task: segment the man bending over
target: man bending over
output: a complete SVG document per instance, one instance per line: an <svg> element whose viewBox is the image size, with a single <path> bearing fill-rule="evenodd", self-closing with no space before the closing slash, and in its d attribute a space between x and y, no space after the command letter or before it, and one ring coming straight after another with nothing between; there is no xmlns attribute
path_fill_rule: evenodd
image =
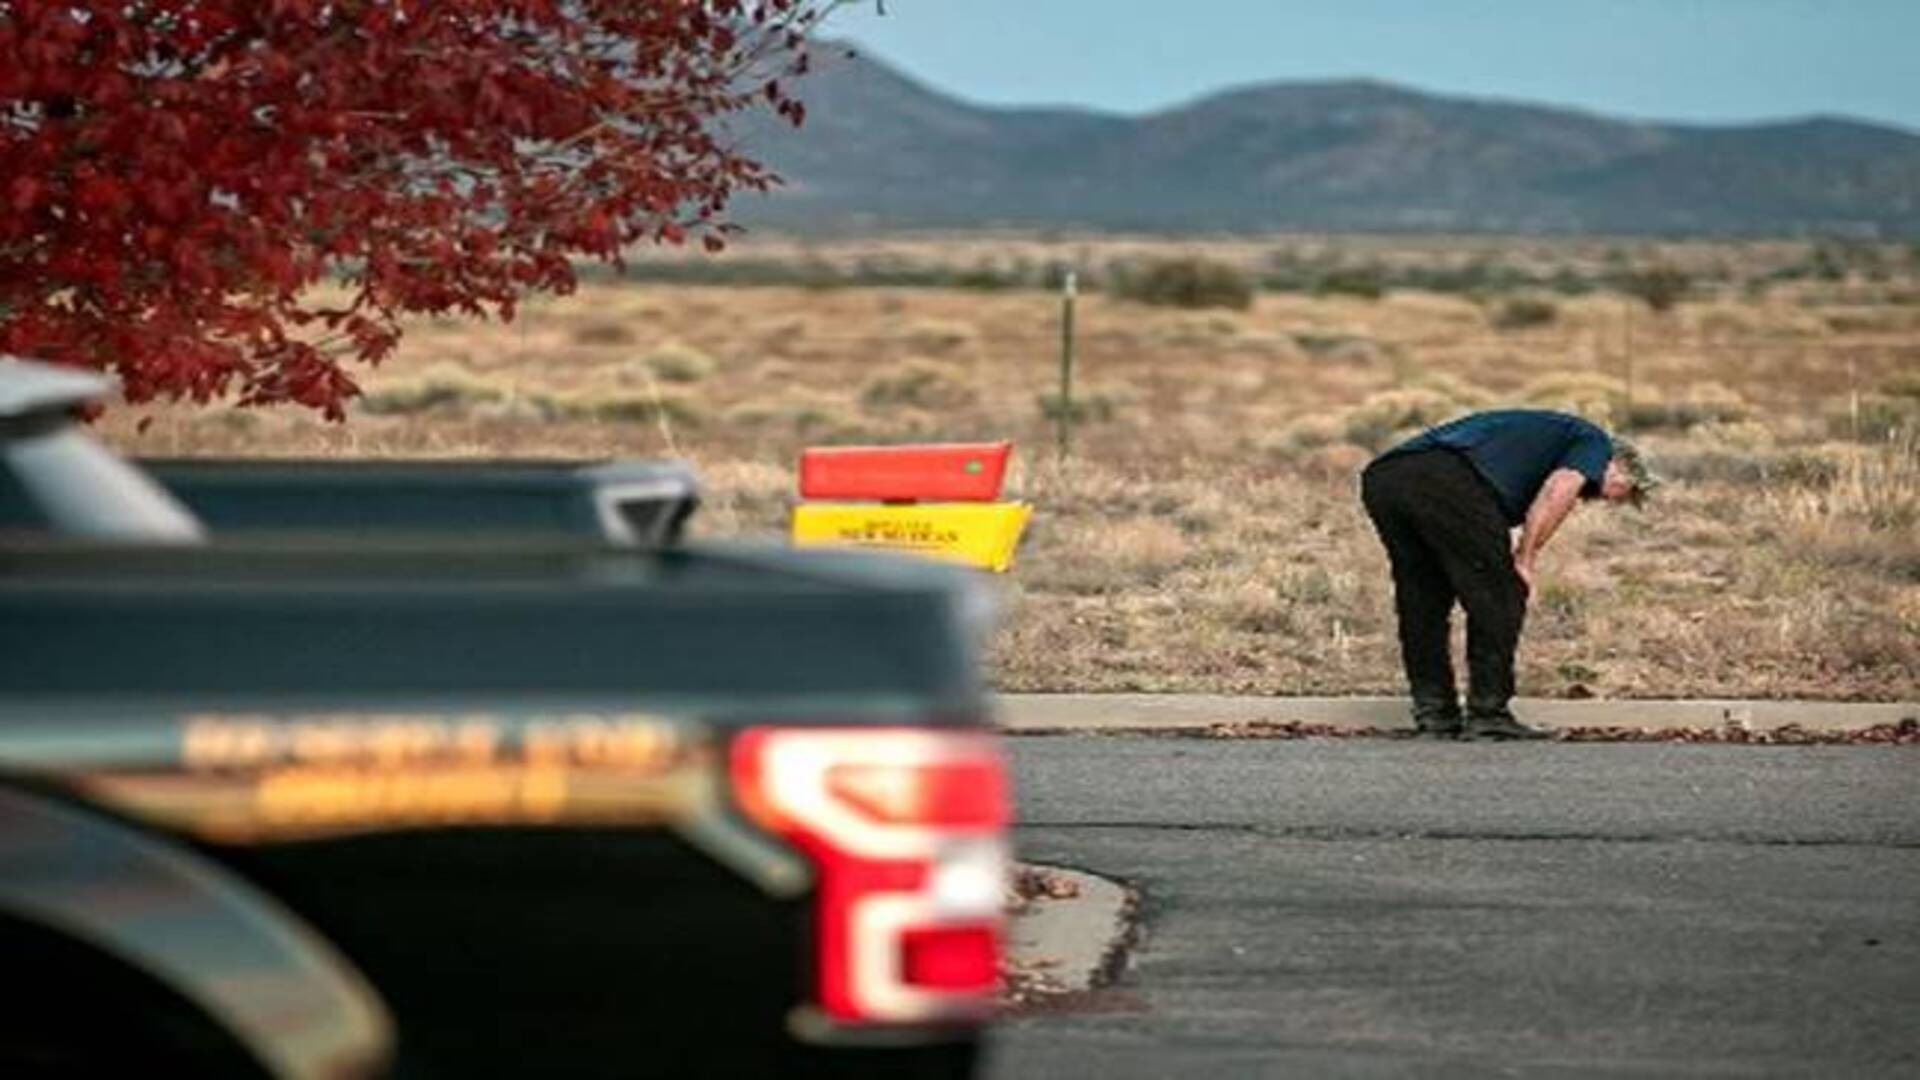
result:
<svg viewBox="0 0 1920 1080"><path fill-rule="evenodd" d="M1474 414L1437 426L1380 454L1362 472L1362 501L1390 557L1402 654L1418 732L1433 737L1501 740L1543 738L1548 733L1521 723L1512 715L1515 652L1534 581L1538 554L1580 499L1641 502L1655 484L1634 448L1580 417L1543 410L1500 410ZM1464 717L1457 694L1449 647L1449 618L1456 600L1466 611L1469 684Z"/></svg>

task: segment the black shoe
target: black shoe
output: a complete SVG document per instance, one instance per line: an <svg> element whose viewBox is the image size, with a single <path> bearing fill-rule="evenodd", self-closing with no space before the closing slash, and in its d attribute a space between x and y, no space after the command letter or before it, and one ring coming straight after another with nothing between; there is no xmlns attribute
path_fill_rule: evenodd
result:
<svg viewBox="0 0 1920 1080"><path fill-rule="evenodd" d="M1459 738L1462 728L1461 714L1457 706L1416 704L1413 711L1416 737L1449 740Z"/></svg>
<svg viewBox="0 0 1920 1080"><path fill-rule="evenodd" d="M1503 712L1468 716L1460 729L1459 738L1466 741L1505 741L1550 739L1554 736L1552 732L1522 724L1509 712Z"/></svg>

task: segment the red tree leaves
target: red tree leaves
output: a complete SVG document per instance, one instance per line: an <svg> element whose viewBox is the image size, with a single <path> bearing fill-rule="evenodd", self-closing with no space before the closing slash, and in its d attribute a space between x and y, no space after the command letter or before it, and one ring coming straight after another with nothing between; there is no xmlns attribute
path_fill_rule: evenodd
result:
<svg viewBox="0 0 1920 1080"><path fill-rule="evenodd" d="M403 313L453 311L510 318L521 295L571 290L574 258L614 261L634 242L723 244L722 210L732 193L767 188L774 178L725 143L714 122L762 98L796 124L804 114L781 80L805 70L804 35L832 0L0 0L0 351L117 371L128 400L236 398L246 404L293 401L337 418L356 387L341 361L377 362L394 349ZM308 290L331 273L346 280L345 300L319 307Z"/></svg>

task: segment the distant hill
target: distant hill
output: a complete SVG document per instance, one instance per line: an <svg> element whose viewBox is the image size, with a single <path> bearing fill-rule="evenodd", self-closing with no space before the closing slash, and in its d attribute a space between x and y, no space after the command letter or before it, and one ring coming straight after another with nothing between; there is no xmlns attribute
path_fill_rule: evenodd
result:
<svg viewBox="0 0 1920 1080"><path fill-rule="evenodd" d="M1839 117L1726 127L1624 121L1572 110L1440 96L1373 81L1275 83L1229 90L1138 118L1068 108L983 108L941 94L871 58L849 56L843 47L821 47L816 70L799 85L809 118L799 132L757 113L735 124L734 138L782 172L788 185L774 196L742 198L734 209L747 222L800 227L977 227L993 225L1163 230L1375 230L1920 236L1920 135Z"/></svg>

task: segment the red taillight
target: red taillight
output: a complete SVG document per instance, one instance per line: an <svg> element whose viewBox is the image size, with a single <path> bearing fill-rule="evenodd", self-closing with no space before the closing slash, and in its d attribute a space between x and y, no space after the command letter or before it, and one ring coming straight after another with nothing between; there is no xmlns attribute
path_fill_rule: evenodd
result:
<svg viewBox="0 0 1920 1080"><path fill-rule="evenodd" d="M949 828L994 828L1004 825L1008 815L1005 773L996 757L925 764L920 766L855 764L836 765L830 769L826 779L833 794L879 821Z"/></svg>
<svg viewBox="0 0 1920 1080"><path fill-rule="evenodd" d="M839 1023L904 1023L981 1018L991 1009L999 962L1009 797L1005 768L997 739L985 733L920 729L820 729L758 728L743 733L733 746L732 773L743 807L756 822L791 841L809 856L817 872L817 995L819 1008Z"/></svg>
<svg viewBox="0 0 1920 1080"><path fill-rule="evenodd" d="M930 989L971 992L991 992L997 983L1000 946L998 927L989 925L911 929L904 932L901 940L903 977L909 984Z"/></svg>

